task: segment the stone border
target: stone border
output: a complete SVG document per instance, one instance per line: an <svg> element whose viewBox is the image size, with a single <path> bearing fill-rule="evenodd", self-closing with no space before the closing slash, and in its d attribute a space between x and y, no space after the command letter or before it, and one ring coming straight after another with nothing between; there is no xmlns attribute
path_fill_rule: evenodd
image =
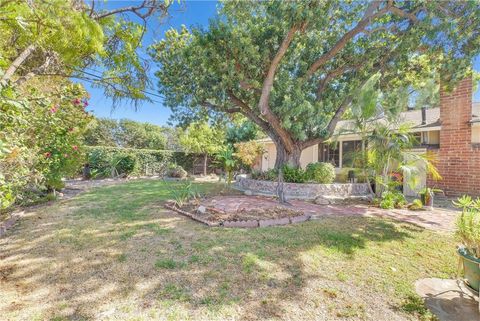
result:
<svg viewBox="0 0 480 321"><path fill-rule="evenodd" d="M292 224L304 222L310 220L311 216L307 214L297 215L299 216L281 218L260 220L233 221L214 222L210 222L201 218L194 214L184 210L180 209L174 205L165 202L164 207L166 208L188 217L194 220L204 224L210 227L240 228L255 228L262 227L279 226Z"/></svg>
<svg viewBox="0 0 480 321"><path fill-rule="evenodd" d="M198 216L194 214L187 211L185 211L173 205L171 205L167 203L165 203L164 206L166 208L174 211L178 213L186 216L192 219L201 223L205 224L210 227L218 226L221 224L219 223L213 223L198 217Z"/></svg>
<svg viewBox="0 0 480 321"><path fill-rule="evenodd" d="M354 199L368 196L370 194L367 183L340 183L326 184L304 183L284 183L284 192L286 197L292 199L313 200L320 196L328 199L343 198L350 198ZM250 195L271 196L276 194L277 182L273 181L256 180L247 178L240 178L234 185L235 189L245 192L246 195Z"/></svg>

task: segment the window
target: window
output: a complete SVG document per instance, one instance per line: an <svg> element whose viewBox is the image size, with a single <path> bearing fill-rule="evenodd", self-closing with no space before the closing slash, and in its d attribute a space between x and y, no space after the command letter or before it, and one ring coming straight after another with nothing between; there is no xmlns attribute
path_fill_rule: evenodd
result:
<svg viewBox="0 0 480 321"><path fill-rule="evenodd" d="M414 147L418 147L425 143L424 137L421 132L414 132L413 134L412 132L413 141L413 145Z"/></svg>
<svg viewBox="0 0 480 321"><path fill-rule="evenodd" d="M439 141L440 131L436 130L436 131L415 132L411 134L415 139L413 145L415 147L439 148Z"/></svg>
<svg viewBox="0 0 480 321"><path fill-rule="evenodd" d="M334 167L339 167L339 144L337 143L333 143L331 144L320 144L319 153L320 155L319 159L323 162L331 163Z"/></svg>
<svg viewBox="0 0 480 321"><path fill-rule="evenodd" d="M360 166L359 162L361 161L361 157L360 152L362 147L362 143L359 139L354 141L346 141L342 142L342 167L358 167Z"/></svg>

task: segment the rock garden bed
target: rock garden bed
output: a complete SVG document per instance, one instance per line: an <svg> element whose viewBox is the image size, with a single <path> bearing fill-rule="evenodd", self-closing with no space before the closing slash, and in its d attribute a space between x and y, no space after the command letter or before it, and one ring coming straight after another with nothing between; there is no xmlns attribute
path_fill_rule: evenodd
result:
<svg viewBox="0 0 480 321"><path fill-rule="evenodd" d="M302 211L291 208L287 208L283 206L278 206L260 207L255 209L242 207L234 209L222 209L221 206L215 206L215 199L200 201L191 201L180 207L172 201L166 202L165 207L209 226L220 226L227 227L248 228L263 227L289 224L303 222L310 219L310 215L306 214Z"/></svg>

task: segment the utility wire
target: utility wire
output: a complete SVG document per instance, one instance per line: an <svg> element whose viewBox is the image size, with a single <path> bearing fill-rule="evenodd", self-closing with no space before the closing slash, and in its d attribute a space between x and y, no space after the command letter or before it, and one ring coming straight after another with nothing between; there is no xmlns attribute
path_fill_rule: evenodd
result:
<svg viewBox="0 0 480 321"><path fill-rule="evenodd" d="M69 67L73 70L77 72L79 72L89 76L97 78L98 80L102 80L103 78L102 76L83 70L72 67ZM163 99L165 99L165 96L161 95L142 89L138 90L140 91L146 95L147 95ZM114 89L125 94L128 94L128 92L118 89ZM90 79L87 79L92 83L94 83L94 80ZM92 70L94 69L88 68L86 68ZM96 72L99 72L95 70L93 70ZM161 102L156 102L159 103L163 103ZM154 101L153 98L152 101Z"/></svg>

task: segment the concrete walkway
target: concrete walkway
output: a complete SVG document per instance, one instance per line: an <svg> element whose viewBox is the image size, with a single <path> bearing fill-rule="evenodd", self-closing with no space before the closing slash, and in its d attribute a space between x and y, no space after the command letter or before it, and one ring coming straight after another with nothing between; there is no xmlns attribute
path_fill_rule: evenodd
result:
<svg viewBox="0 0 480 321"><path fill-rule="evenodd" d="M261 196L252 196L241 195L237 196L217 196L205 201L205 205L217 208L226 212L236 212L241 210L258 209L263 209L281 206L302 211L306 214L311 215L312 219L319 219L323 217L338 216L354 216L358 215L368 217L378 217L389 218L400 221L414 224L429 229L442 232L453 232L456 218L459 212L454 210L439 208L435 208L431 210L417 211L413 211L402 209L386 210L366 205L317 205L309 202L297 200L289 200L290 205L282 205L272 198Z"/></svg>
<svg viewBox="0 0 480 321"><path fill-rule="evenodd" d="M432 278L418 280L415 285L416 291L425 301L425 303L431 312L435 314L440 321L478 321L480 318L478 295L468 288L461 280L456 280Z"/></svg>

